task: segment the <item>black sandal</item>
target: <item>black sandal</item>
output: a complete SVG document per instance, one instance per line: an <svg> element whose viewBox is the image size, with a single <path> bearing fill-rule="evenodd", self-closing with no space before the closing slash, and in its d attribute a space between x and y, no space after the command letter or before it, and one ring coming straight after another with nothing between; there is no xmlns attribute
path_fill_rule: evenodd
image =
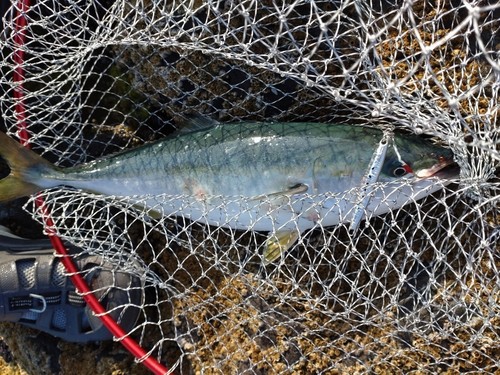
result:
<svg viewBox="0 0 500 375"><path fill-rule="evenodd" d="M112 335L97 316L91 311L68 277L60 258L56 256L49 240L28 240L13 235L4 227L0 225L0 321L18 322L24 325L43 331L67 341L76 342L102 341L111 339ZM117 268L98 256L76 256L72 256L79 269L96 296L107 311L121 326L127 332L131 331L136 323L144 296L144 284L141 279Z"/></svg>

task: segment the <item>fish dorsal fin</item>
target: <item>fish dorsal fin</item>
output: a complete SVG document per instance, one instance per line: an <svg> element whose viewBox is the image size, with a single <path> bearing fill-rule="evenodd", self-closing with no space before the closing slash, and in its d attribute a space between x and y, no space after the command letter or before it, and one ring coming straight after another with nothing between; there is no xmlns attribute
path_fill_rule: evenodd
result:
<svg viewBox="0 0 500 375"><path fill-rule="evenodd" d="M195 132L209 129L216 126L221 125L218 121L201 115L197 115L192 117L185 123L183 125L176 133L177 135L181 134L185 134Z"/></svg>

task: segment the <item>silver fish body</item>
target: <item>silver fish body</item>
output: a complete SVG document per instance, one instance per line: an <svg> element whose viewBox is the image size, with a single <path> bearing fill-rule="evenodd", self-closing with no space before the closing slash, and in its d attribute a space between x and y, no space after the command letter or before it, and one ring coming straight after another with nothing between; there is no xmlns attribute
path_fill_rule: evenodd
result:
<svg viewBox="0 0 500 375"><path fill-rule="evenodd" d="M75 167L60 169L46 163L32 163L15 175L38 190L63 185L114 196L148 196L146 206L167 215L179 215L212 225L272 232L295 231L302 232L320 223L327 226L350 221L359 196L359 188L373 154L383 135L378 129L349 125L310 123L240 123L212 126L204 129L178 135ZM383 184L374 190L366 208L366 215L379 215L423 197L441 188L445 182L427 179L452 162L452 152L415 136L395 135L388 146L387 152L378 181ZM6 154L5 150L0 145L0 154ZM2 198L2 186L0 182L0 201Z"/></svg>

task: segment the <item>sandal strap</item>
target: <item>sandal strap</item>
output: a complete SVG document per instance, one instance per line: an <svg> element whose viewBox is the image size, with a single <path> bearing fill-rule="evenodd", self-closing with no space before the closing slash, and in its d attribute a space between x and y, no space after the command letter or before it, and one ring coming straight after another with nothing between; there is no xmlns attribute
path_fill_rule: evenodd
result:
<svg viewBox="0 0 500 375"><path fill-rule="evenodd" d="M26 240L5 235L1 231L0 236L0 321L8 321L17 322L61 338L67 341L78 342L101 341L111 339L112 335L93 312L88 308L82 295L76 291L58 257L54 256L54 251L48 240ZM96 295L111 316L119 321L125 331L132 330L139 315L139 306L144 300L144 285L141 279L117 269L117 267L97 256L75 256L74 258L88 283L98 287Z"/></svg>

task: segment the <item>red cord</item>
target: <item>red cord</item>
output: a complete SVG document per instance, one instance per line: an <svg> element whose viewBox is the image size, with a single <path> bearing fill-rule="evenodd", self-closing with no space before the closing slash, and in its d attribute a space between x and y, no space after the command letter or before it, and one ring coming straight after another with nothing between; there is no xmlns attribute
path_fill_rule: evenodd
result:
<svg viewBox="0 0 500 375"><path fill-rule="evenodd" d="M71 280L77 289L83 294L83 298L94 313L98 315L101 320L106 327L121 343L132 355L141 360L146 367L155 374L159 375L169 373L169 370L154 358L148 355L146 351L122 329L110 315L106 314L106 310L92 292L85 280L79 273L79 271L69 254L61 239L56 234L54 228L54 223L45 205L42 197L37 196L35 203L42 213L45 226L52 244L57 253L62 255L61 261L70 275ZM23 70L25 37L27 21L26 14L29 8L29 0L18 0L19 11L16 19L16 23L14 39L15 48L14 55L14 60L16 67L14 71L13 80L16 84L14 91L14 97L16 100L15 108L19 138L21 142L25 147L29 147L29 134L27 130L23 85L24 79L24 68Z"/></svg>
<svg viewBox="0 0 500 375"><path fill-rule="evenodd" d="M15 106L16 120L17 118L18 136L20 141L24 146L29 147L29 136L27 130L25 114L26 114L24 103L24 90L23 86L24 80L24 69L23 71L24 55L25 36L27 21L25 15L29 7L29 0L19 0L18 4L19 8L15 24L14 43L16 47L14 53L14 61L16 65L13 74L13 81L17 84L14 88L14 97L16 100Z"/></svg>
<svg viewBox="0 0 500 375"><path fill-rule="evenodd" d="M67 271L71 274L70 278L77 289L82 293L86 302L95 314L99 314L100 319L110 332L119 339L122 345L132 354L139 359L144 359L143 364L155 374L164 374L168 373L168 369L146 353L131 337L126 337L127 333L122 329L110 315L105 314L106 310L100 303L94 295L83 277L78 273L79 271L74 263L61 239L57 236L54 230L54 224L45 205L42 197L38 196L35 201L42 212L43 218L46 225L47 233L53 246L58 254L62 255L61 260Z"/></svg>

